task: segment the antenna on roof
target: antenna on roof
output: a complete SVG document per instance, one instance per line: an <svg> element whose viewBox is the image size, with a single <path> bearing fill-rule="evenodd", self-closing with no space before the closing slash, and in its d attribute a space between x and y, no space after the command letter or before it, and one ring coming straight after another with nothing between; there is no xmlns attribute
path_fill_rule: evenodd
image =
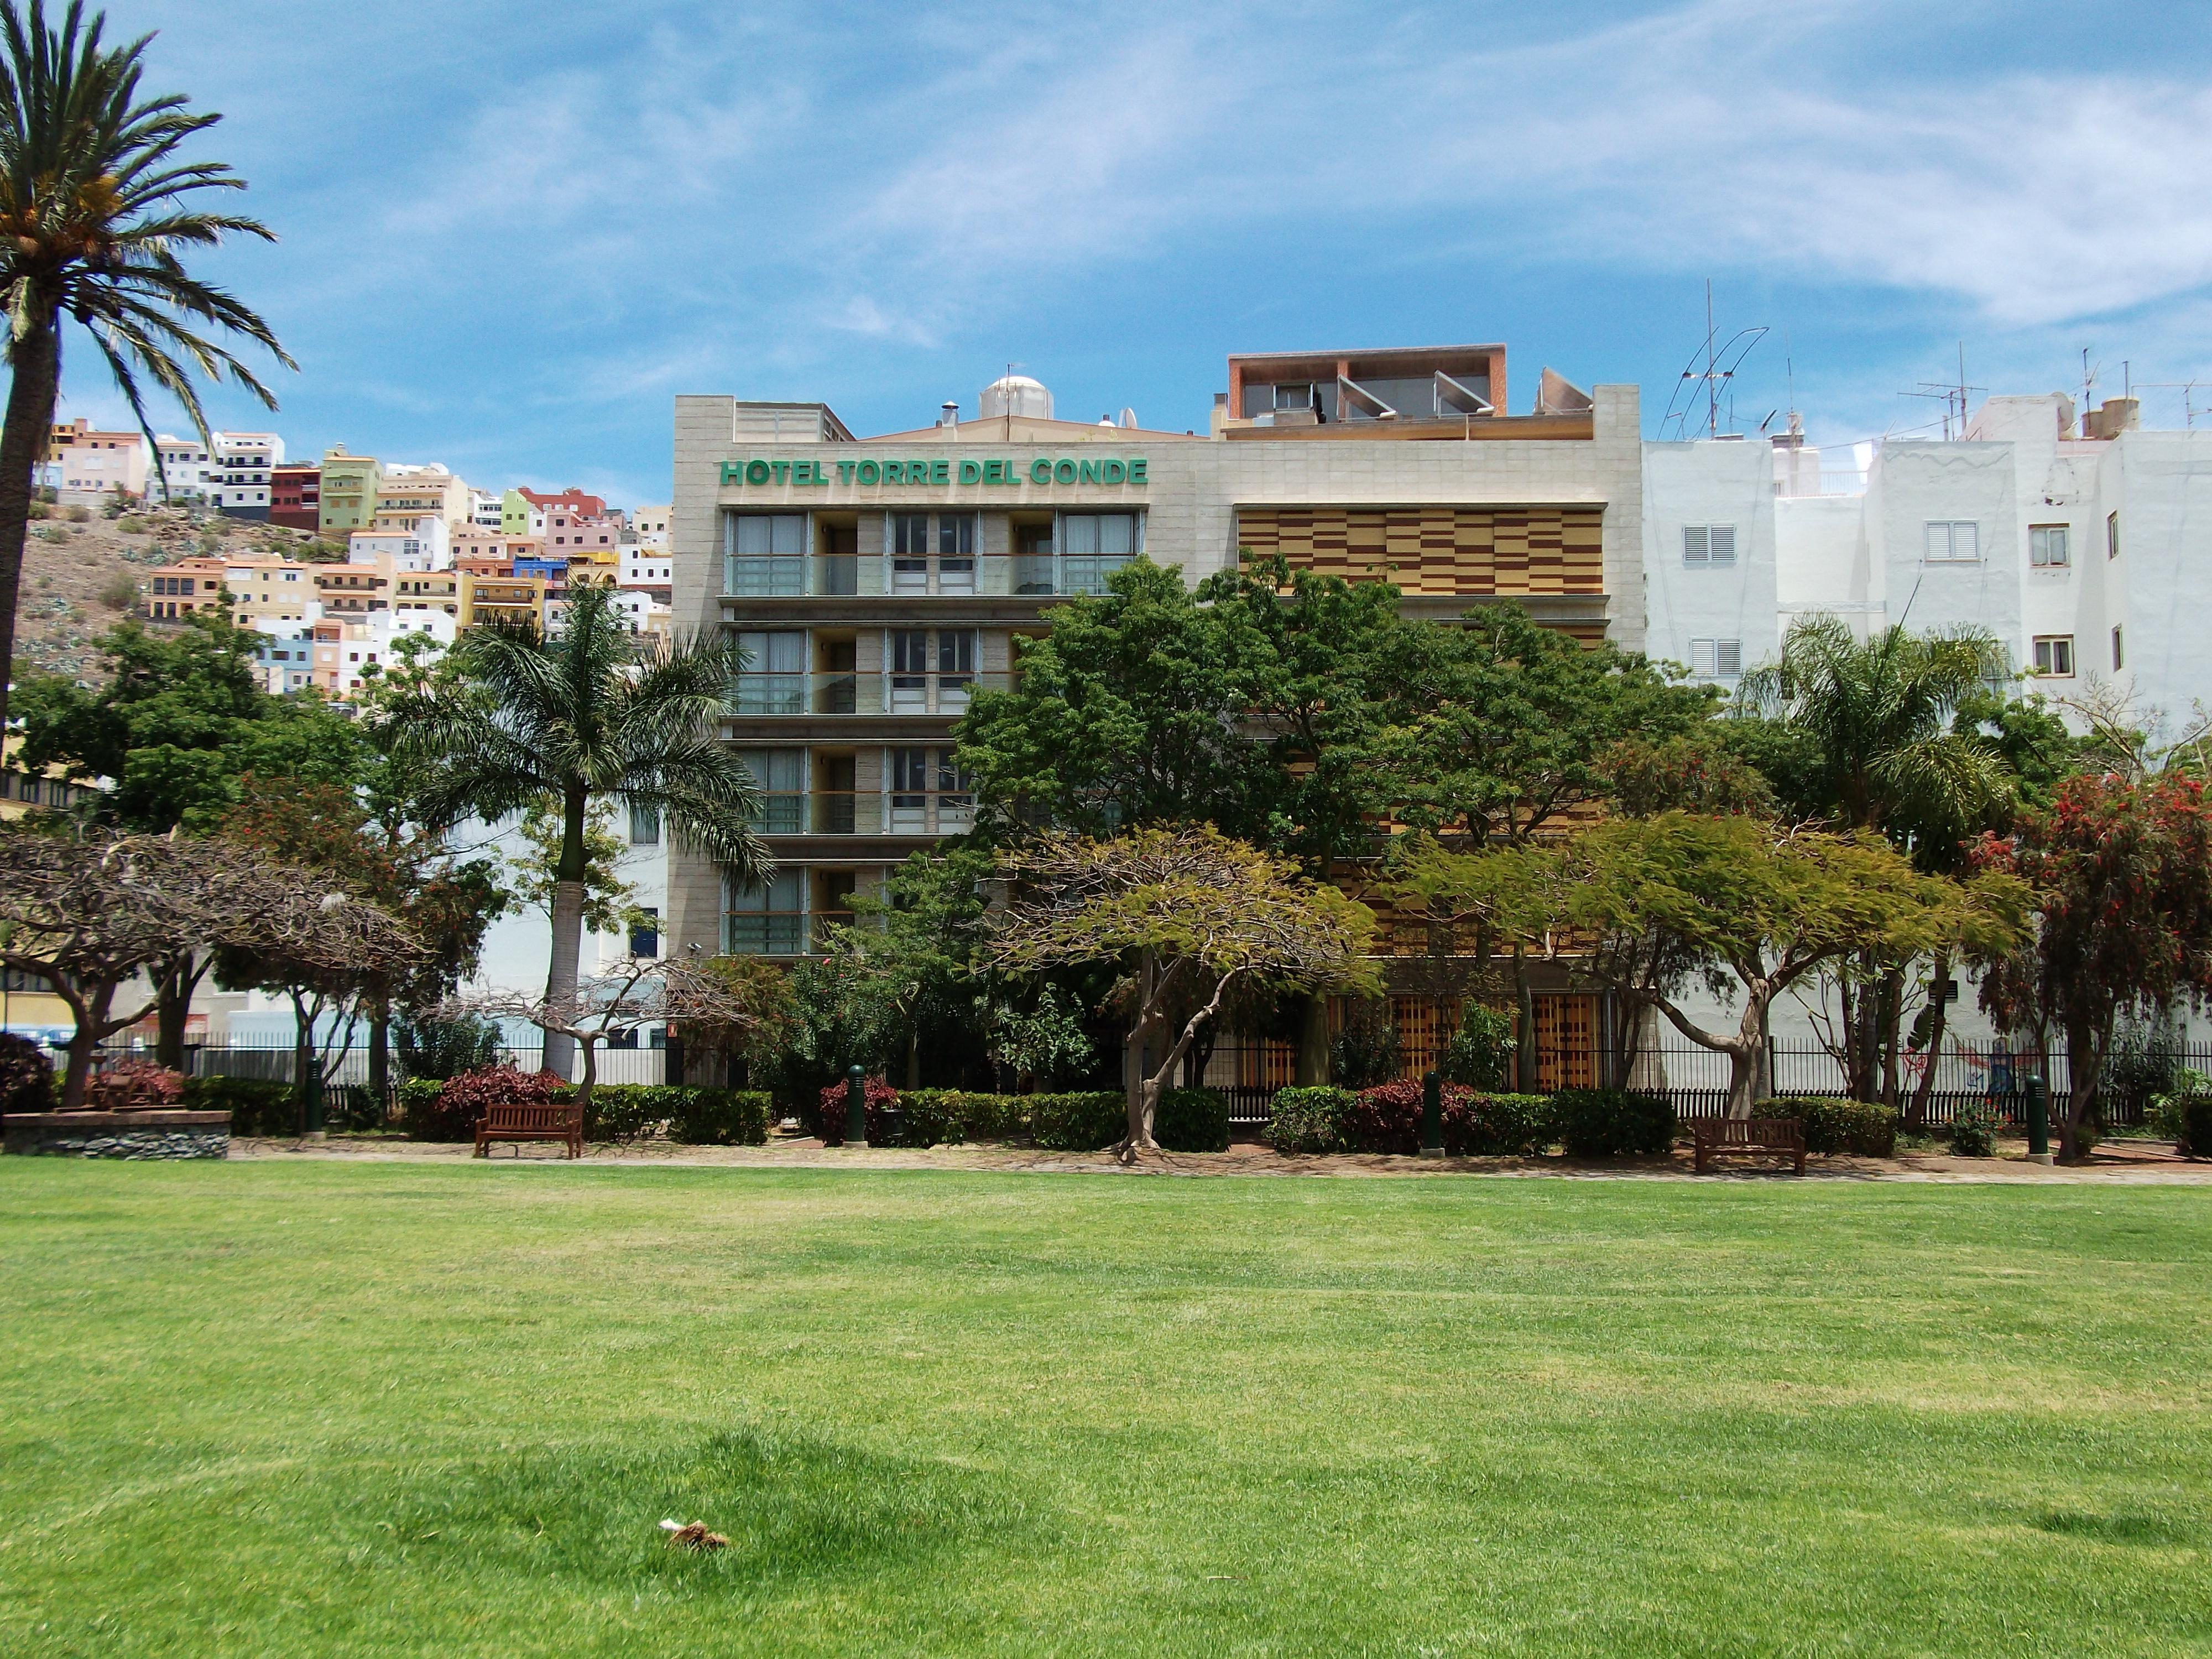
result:
<svg viewBox="0 0 2212 1659"><path fill-rule="evenodd" d="M1966 377L1963 343L1959 344L1960 373L1956 383L1921 382L1917 387L1898 395L1929 398L1940 398L1944 401L1943 436L1948 442L1953 436L1953 423L1955 416L1958 436L1965 438L1970 392L1986 391L1986 387L1968 385Z"/></svg>
<svg viewBox="0 0 2212 1659"><path fill-rule="evenodd" d="M1660 428L1662 440L1668 437L1670 425L1677 440L1687 439L1687 419L1700 398L1707 405L1707 437L1717 437L1718 416L1723 395L1745 357L1769 330L1765 325L1741 329L1724 341L1718 339L1711 313L1711 283L1707 280L1707 331L1682 374Z"/></svg>

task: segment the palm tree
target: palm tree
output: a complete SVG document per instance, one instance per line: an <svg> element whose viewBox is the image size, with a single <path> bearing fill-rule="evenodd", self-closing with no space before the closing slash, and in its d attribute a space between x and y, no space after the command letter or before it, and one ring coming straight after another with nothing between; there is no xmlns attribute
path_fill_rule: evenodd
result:
<svg viewBox="0 0 2212 1659"><path fill-rule="evenodd" d="M773 860L750 826L760 805L753 775L719 741L718 723L730 710L730 689L746 659L734 641L719 635L659 640L642 648L623 630L610 587L586 585L572 591L563 632L550 637L531 624L493 624L470 631L454 648L454 681L409 690L388 701L380 717L395 734L394 758L422 769L419 808L431 822L452 822L471 814L493 823L547 797L559 802L563 830L556 867L547 1000L559 1006L574 995L581 943L587 811L592 797L611 798L635 811L657 812L677 842L717 860L735 879L752 883L772 872ZM545 1066L565 1075L573 1055L573 1039L547 1031Z"/></svg>
<svg viewBox="0 0 2212 1659"><path fill-rule="evenodd" d="M1976 630L1917 635L1893 625L1861 643L1837 617L1816 615L1792 623L1778 661L1745 676L1738 696L1743 709L1772 714L1813 740L1818 756L1809 798L1796 804L1849 829L1870 829L1888 836L1927 871L1956 871L1969 836L2002 821L2014 799L2013 781L1995 746L1958 717L2011 672L2007 653L1992 635ZM1905 963L1861 963L1860 983L1841 985L1844 1060L1854 1096L1897 1103ZM1915 1121L1924 1115L1943 1028L1948 952L1936 954L1925 1034L1930 1064L1910 1107Z"/></svg>
<svg viewBox="0 0 2212 1659"><path fill-rule="evenodd" d="M175 397L204 440L209 433L192 376L229 377L273 410L274 395L215 335L241 335L295 368L265 321L228 294L186 274L178 251L214 246L233 234L276 240L257 220L197 210L187 201L200 191L246 187L223 163L177 161L178 146L222 118L188 112L183 96L138 97L142 59L151 34L118 48L103 44L104 16L83 25L82 0L71 0L59 29L48 26L42 0L30 0L27 22L14 0L0 0L6 59L0 65L0 290L5 293L12 381L0 443L0 725L4 725L21 562L37 463L46 452L61 375L61 322L64 313L87 328L153 446L141 392L141 376Z"/></svg>

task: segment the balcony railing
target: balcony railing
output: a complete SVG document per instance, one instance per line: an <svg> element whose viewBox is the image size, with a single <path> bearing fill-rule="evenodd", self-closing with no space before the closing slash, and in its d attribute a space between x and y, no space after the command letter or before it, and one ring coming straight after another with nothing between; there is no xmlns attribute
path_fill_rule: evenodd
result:
<svg viewBox="0 0 2212 1659"><path fill-rule="evenodd" d="M972 829L975 817L974 795L964 791L764 792L756 828L761 834L776 836L957 835Z"/></svg>
<svg viewBox="0 0 2212 1659"><path fill-rule="evenodd" d="M1013 677L1005 672L746 672L738 676L733 694L734 713L743 716L820 714L929 714L956 718L966 713L976 690L1010 688Z"/></svg>
<svg viewBox="0 0 2212 1659"><path fill-rule="evenodd" d="M725 562L722 598L731 600L823 596L1059 596L1103 592L1106 576L1129 560L1127 555L1055 556L1048 551L961 557L840 555L729 560Z"/></svg>

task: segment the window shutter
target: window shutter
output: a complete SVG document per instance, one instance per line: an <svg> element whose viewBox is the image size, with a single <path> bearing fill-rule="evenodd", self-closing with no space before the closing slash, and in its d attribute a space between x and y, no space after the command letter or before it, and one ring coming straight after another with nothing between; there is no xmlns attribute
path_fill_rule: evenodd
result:
<svg viewBox="0 0 2212 1659"><path fill-rule="evenodd" d="M1960 521L1951 525L1951 556L1957 561L1972 561L1978 558L1978 525L1972 521Z"/></svg>
<svg viewBox="0 0 2212 1659"><path fill-rule="evenodd" d="M1929 562L1946 562L1951 557L1950 526L1947 522L1929 521L1925 526L1925 559Z"/></svg>
<svg viewBox="0 0 2212 1659"><path fill-rule="evenodd" d="M1712 678L1716 672L1716 642L1711 639L1692 640L1691 645L1692 669L1693 675L1705 678Z"/></svg>
<svg viewBox="0 0 2212 1659"><path fill-rule="evenodd" d="M1715 525L1708 528L1711 563L1715 566L1732 566L1735 561L1735 526L1731 525Z"/></svg>
<svg viewBox="0 0 2212 1659"><path fill-rule="evenodd" d="M1716 641L1717 674L1724 677L1736 676L1741 673L1741 643L1740 640L1723 640Z"/></svg>
<svg viewBox="0 0 2212 1659"><path fill-rule="evenodd" d="M1707 526L1684 526L1683 530L1684 561L1686 565L1702 565L1709 562L1710 545Z"/></svg>

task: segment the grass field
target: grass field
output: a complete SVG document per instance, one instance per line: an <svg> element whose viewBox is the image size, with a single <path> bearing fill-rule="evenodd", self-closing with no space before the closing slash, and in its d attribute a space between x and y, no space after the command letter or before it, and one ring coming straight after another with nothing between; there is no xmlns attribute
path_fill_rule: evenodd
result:
<svg viewBox="0 0 2212 1659"><path fill-rule="evenodd" d="M656 1169L96 1164L10 1158L0 1164L6 1430L0 1449L0 1650L11 1655L977 1653L2212 1654L2212 1189L1516 1180L1198 1180ZM703 1519L733 1547L696 1559L663 1547L660 1518Z"/></svg>

